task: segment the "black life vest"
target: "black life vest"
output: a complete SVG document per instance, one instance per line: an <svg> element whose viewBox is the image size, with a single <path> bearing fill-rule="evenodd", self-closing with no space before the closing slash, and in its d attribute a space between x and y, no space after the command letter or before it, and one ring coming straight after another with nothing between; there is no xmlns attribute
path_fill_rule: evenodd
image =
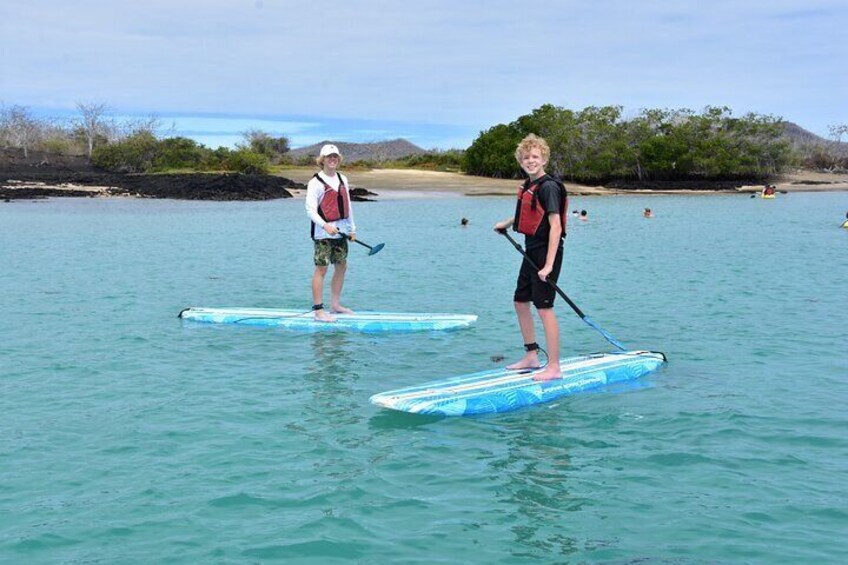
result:
<svg viewBox="0 0 848 565"><path fill-rule="evenodd" d="M338 191L334 189L317 173L313 176L322 183L324 187L324 192L317 211L320 217L327 222L348 218L350 213L350 204L349 191L345 185L341 175L337 173L339 181ZM313 222L311 226L312 236L314 240L316 226Z"/></svg>
<svg viewBox="0 0 848 565"><path fill-rule="evenodd" d="M542 184L547 181L555 182L561 191L560 213L559 211L562 231L561 237L565 237L567 216L567 192L563 183L546 174L537 180L520 185L518 189L516 209L513 226L515 230L526 235L536 235L542 223L546 219L547 213L543 207L538 204L538 191Z"/></svg>

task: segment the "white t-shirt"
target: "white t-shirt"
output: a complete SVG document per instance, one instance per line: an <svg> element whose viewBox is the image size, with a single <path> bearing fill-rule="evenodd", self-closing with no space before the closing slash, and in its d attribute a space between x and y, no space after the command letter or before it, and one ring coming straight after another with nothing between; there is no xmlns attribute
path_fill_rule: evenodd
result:
<svg viewBox="0 0 848 565"><path fill-rule="evenodd" d="M352 202L348 211L348 217L332 222L325 222L318 213L319 206L324 197L325 187L319 180L313 177L307 185L305 208L310 219L315 225L314 239L338 239L344 236L340 234L334 235L328 234L323 228L325 224L333 225L343 233L347 234L355 232L355 226L353 217ZM333 177L328 177L322 172L318 172L320 178L334 190L339 190L339 178L343 181L345 187L350 191L350 186L347 178L339 172Z"/></svg>

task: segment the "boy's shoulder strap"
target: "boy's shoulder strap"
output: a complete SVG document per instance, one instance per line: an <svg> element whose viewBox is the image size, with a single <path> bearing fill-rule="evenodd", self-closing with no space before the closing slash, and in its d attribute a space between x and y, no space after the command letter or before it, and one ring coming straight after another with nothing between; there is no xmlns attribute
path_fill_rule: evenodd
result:
<svg viewBox="0 0 848 565"><path fill-rule="evenodd" d="M312 177L315 178L324 185L326 189L331 189L330 185L320 176L320 172L316 172ZM340 188L346 188L346 183L344 178L341 173L336 172L339 180L339 184Z"/></svg>
<svg viewBox="0 0 848 565"><path fill-rule="evenodd" d="M313 178L317 179L318 181L324 185L325 189L331 189L330 185L320 176L320 172L316 172L313 176Z"/></svg>
<svg viewBox="0 0 848 565"><path fill-rule="evenodd" d="M563 182L558 178L550 174L546 173L545 177L545 181L549 180L555 183L560 189L563 194L567 195L567 190Z"/></svg>

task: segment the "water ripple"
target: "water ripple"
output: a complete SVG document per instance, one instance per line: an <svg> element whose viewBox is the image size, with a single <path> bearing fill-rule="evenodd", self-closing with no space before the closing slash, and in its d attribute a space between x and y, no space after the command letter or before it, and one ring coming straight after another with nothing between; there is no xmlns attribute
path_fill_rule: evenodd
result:
<svg viewBox="0 0 848 565"><path fill-rule="evenodd" d="M0 562L136 563L229 563L279 561L298 563L837 563L847 552L848 492L842 480L848 470L846 357L844 233L833 228L833 217L844 214L844 194L800 194L767 204L731 196L575 198L575 207L590 209L591 223L570 226L562 285L587 314L627 344L664 350L670 366L634 387L614 387L509 414L467 419L420 417L377 409L367 403L373 392L493 367L492 356L511 360L523 351L510 298L520 257L487 227L508 212L508 198L383 201L356 209L364 233L390 244L376 257L353 253L345 294L358 309L477 312L480 322L470 331L415 336L307 335L269 329L188 324L175 317L187 305L309 307L310 241L304 235L302 202L232 203L60 200L0 208L0 264L16 266L0 276L0 305L4 314L0 355ZM562 304L557 306L566 355L602 350L608 344ZM640 217L646 204L658 212L654 222ZM473 218L468 229L457 228L462 216Z"/></svg>

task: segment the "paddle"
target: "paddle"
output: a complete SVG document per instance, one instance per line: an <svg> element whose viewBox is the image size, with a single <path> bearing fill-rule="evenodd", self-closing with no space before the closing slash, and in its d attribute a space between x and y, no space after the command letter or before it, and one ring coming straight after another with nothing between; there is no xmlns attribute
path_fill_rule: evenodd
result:
<svg viewBox="0 0 848 565"><path fill-rule="evenodd" d="M598 325L582 312L578 306L552 281L548 280L546 282L552 286L555 290L568 304L579 317L591 327L596 330L610 343L621 351L627 351L626 347ZM527 254L520 244L517 243L509 234L506 228L498 231L508 239L515 248L536 271L540 270L539 268Z"/></svg>
<svg viewBox="0 0 848 565"><path fill-rule="evenodd" d="M369 249L368 255L370 256L374 255L384 248L385 244L384 243L380 243L374 246L371 246L363 242L358 239L351 239L350 235L342 232L339 232L350 240L363 246Z"/></svg>

